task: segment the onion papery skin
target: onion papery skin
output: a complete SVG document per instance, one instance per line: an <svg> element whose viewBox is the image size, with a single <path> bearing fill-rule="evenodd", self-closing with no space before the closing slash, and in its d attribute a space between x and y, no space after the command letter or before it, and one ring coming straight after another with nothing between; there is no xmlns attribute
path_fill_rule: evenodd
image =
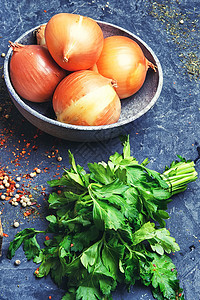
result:
<svg viewBox="0 0 200 300"><path fill-rule="evenodd" d="M15 90L20 96L29 101L34 102L44 102L49 101L52 97L55 89L58 84L67 74L66 70L64 70L59 66L56 63L52 58L49 52L45 47L38 45L22 45L18 43L14 43L10 42L13 52L10 63L10 73L11 81Z"/></svg>
<svg viewBox="0 0 200 300"><path fill-rule="evenodd" d="M131 39L127 37L123 36L112 36L105 38L103 49L101 53L100 57L97 62L95 68L97 67L99 73L104 76L108 78L112 78L117 84L116 91L121 100L122 99L126 98L136 93L142 86L145 80L148 68L152 65L145 57L142 50L138 44Z"/></svg>
<svg viewBox="0 0 200 300"><path fill-rule="evenodd" d="M83 16L74 14L66 13L61 13L53 16L48 22L46 26L45 33L45 38L48 49L55 61L64 69L70 71L74 71L88 69L95 64L99 57L103 47L104 38L103 33L100 27L97 22L90 18Z"/></svg>
<svg viewBox="0 0 200 300"><path fill-rule="evenodd" d="M45 33L46 25L47 24L43 24L41 25L40 25L38 29L36 31L36 40L38 45L44 46L46 47Z"/></svg>
<svg viewBox="0 0 200 300"><path fill-rule="evenodd" d="M75 125L90 126L95 126L111 124L117 122L120 116L121 110L121 103L119 98L112 85L110 80L93 71L87 70L83 70L81 71L77 71L72 73L62 80L56 89L53 96L53 108L57 117L57 120L61 122Z"/></svg>

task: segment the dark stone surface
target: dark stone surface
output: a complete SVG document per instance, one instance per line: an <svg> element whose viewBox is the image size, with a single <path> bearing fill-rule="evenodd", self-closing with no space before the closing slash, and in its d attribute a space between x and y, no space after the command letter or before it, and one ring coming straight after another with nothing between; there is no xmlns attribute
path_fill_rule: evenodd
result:
<svg viewBox="0 0 200 300"><path fill-rule="evenodd" d="M154 107L146 114L125 128L124 133L130 134L131 148L132 153L141 163L147 156L150 161L149 167L160 172L175 159L177 154L196 161L196 170L200 173L200 115L199 78L194 74L188 74L188 70L193 73L198 69L191 69L197 61L199 32L198 25L200 9L198 0L186 1L176 0L155 2L146 0L129 1L113 0L107 2L103 0L83 1L49 1L1 0L0 35L0 53L7 53L9 40L14 41L22 34L33 27L46 22L56 13L63 12L72 12L88 16L98 20L112 23L128 30L142 38L155 52L162 65L164 77L164 83L162 92ZM17 175L24 176L20 183L26 190L31 192L41 206L38 210L39 214L28 218L23 217L24 209L12 206L6 201L0 201L1 216L4 232L8 234L3 241L3 254L0 260L0 300L21 299L39 300L48 299L49 295L54 300L61 299L64 291L56 287L49 277L37 280L33 275L36 266L31 262L27 262L21 248L17 252L15 258L10 261L5 257L9 243L13 238L17 231L27 227L43 229L47 226L44 217L48 212L47 207L47 196L42 194L45 187L47 195L50 191L45 181L50 179L56 174L62 174L62 167L69 167L67 152L69 148L75 156L77 162L86 167L87 162L106 160L115 151L121 152L121 145L118 137L105 142L87 143L70 142L55 138L40 131L23 118L11 101L2 78L0 78L0 105L2 109L0 113L0 163L10 174L14 179ZM185 293L186 300L200 299L200 266L199 262L200 254L199 197L200 184L199 179L194 183L190 184L187 191L174 197L168 209L171 218L167 222L167 227L180 245L181 250L171 257L177 267L180 281ZM113 300L138 300L142 299L149 300L153 299L149 289L138 284L128 294L122 286L113 295ZM39 167L43 172L32 179L25 176L32 172L35 167ZM51 151L57 149L63 159L60 163L51 155ZM16 229L12 226L14 220L20 221L20 227ZM14 264L15 259L21 259L21 264L17 268ZM0 56L1 76L4 58ZM184 21L181 25L180 20Z"/></svg>

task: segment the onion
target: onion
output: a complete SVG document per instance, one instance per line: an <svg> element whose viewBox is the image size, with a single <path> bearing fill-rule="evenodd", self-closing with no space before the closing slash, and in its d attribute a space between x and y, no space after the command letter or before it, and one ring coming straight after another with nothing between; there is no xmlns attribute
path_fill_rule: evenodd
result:
<svg viewBox="0 0 200 300"><path fill-rule="evenodd" d="M45 33L46 24L42 24L36 31L36 36L37 44L43 46L47 47L46 46Z"/></svg>
<svg viewBox="0 0 200 300"><path fill-rule="evenodd" d="M132 95L138 91L142 86L145 80L147 71L149 67L153 68L155 71L155 66L145 58L142 50L138 44L131 39L127 37L121 36L112 36L105 38L103 49L95 67L94 65L93 69L97 67L99 73L106 77L111 78L117 82L116 92L121 99L126 98Z"/></svg>
<svg viewBox="0 0 200 300"><path fill-rule="evenodd" d="M62 80L56 89L53 96L53 107L58 121L76 125L91 126L111 124L117 122L120 116L121 108L121 104L120 100L111 84L111 80L102 76L94 71L86 70L78 71L72 73Z"/></svg>
<svg viewBox="0 0 200 300"><path fill-rule="evenodd" d="M11 58L10 65L10 74L12 83L17 93L22 97L27 100L34 102L44 102L50 100L56 87L61 80L66 76L66 71L59 67L56 63L52 58L48 51L45 47L38 45L21 45L23 44L9 42L13 50L13 54Z"/></svg>
<svg viewBox="0 0 200 300"><path fill-rule="evenodd" d="M103 33L99 25L93 19L79 15L67 13L61 13L53 16L48 22L46 26L45 35L46 43L49 51L52 56L57 63L63 68L70 71L75 71L79 70L88 69L95 63L99 57L103 47Z"/></svg>

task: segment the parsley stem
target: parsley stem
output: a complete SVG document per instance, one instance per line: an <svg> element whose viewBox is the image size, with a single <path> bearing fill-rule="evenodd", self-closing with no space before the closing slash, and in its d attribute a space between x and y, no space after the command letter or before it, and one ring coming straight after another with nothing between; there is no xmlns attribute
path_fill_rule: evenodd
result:
<svg viewBox="0 0 200 300"><path fill-rule="evenodd" d="M187 184L197 179L197 173L194 167L195 165L193 161L189 162L180 162L178 163L161 174L162 179L167 183L169 187L169 191L170 191L172 195L186 190L187 186Z"/></svg>
<svg viewBox="0 0 200 300"><path fill-rule="evenodd" d="M117 230L117 234L119 239L128 250L129 251L131 256L132 256L133 251L129 246L122 238L119 232Z"/></svg>

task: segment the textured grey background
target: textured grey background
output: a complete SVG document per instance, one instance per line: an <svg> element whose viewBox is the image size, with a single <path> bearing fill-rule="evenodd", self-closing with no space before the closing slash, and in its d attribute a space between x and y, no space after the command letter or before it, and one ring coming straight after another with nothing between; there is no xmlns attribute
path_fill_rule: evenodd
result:
<svg viewBox="0 0 200 300"><path fill-rule="evenodd" d="M162 92L154 107L146 114L128 126L123 133L130 135L132 153L141 163L144 158L148 157L150 161L149 167L161 172L178 154L188 159L195 160L197 170L200 174L200 108L198 67L199 61L199 27L200 5L198 0L184 1L179 0L165 1L134 1L110 0L109 2L102 0L82 1L47 1L1 0L0 11L0 53L7 53L9 40L13 41L26 31L39 24L47 22L55 13L64 12L77 13L118 25L134 33L144 40L156 54L162 65L164 76L164 83ZM121 152L122 148L118 137L105 142L87 143L79 143L64 141L50 136L40 131L24 119L13 105L8 95L3 79L0 77L0 164L8 170L12 176L29 174L36 167L40 167L43 172L32 180L28 187L28 179L24 179L24 187L34 193L41 205L38 209L39 215L35 218L23 218L23 209L13 207L7 202L0 201L1 216L4 230L10 237L4 238L3 249L3 254L0 260L0 300L21 299L39 300L47 299L51 295L53 300L61 299L64 292L56 287L49 278L37 280L33 275L36 266L31 262L27 262L21 248L17 253L15 258L10 262L6 257L7 247L17 231L12 226L13 220L17 219L20 223L19 231L26 227L45 228L46 224L43 217L47 213L47 197L41 195L42 187L47 187L46 195L49 191L46 181L52 178L54 174L62 174L62 167L68 167L67 149L71 149L78 163L86 167L88 162L105 160L116 151ZM174 197L168 209L171 218L167 222L167 227L180 245L181 250L171 257L177 267L181 285L184 289L186 300L200 300L200 259L199 196L200 184L198 180L190 185L187 191ZM137 284L128 294L122 286L113 295L114 300L141 300L153 300L150 290ZM52 157L51 151L56 149L63 158L62 162L58 163L56 157ZM13 264L16 257L23 261L18 268ZM0 57L1 76L4 58ZM25 150L26 154L21 153Z"/></svg>

